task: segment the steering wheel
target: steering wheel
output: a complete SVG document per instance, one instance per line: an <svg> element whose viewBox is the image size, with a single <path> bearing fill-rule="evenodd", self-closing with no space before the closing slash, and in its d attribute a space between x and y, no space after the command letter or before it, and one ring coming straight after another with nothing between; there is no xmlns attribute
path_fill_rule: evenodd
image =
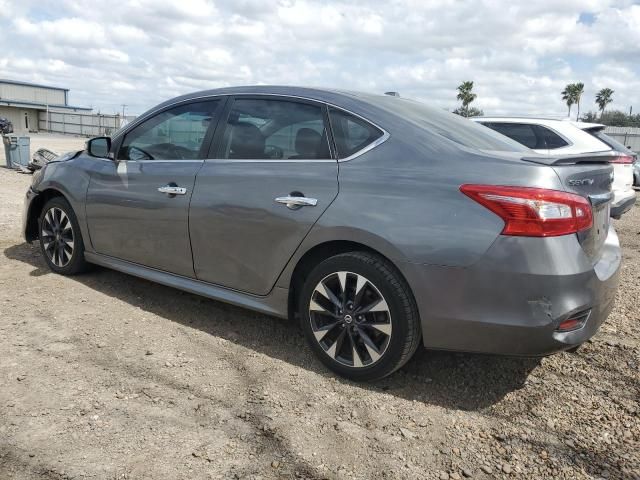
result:
<svg viewBox="0 0 640 480"><path fill-rule="evenodd" d="M281 148L277 146L273 145L266 145L265 148L265 153L269 158L274 159L282 159L284 156L284 150Z"/></svg>

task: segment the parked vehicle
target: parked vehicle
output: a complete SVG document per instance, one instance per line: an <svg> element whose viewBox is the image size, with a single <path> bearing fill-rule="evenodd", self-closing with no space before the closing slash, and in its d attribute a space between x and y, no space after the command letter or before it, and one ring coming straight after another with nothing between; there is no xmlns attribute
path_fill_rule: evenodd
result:
<svg viewBox="0 0 640 480"><path fill-rule="evenodd" d="M625 145L608 135L604 133L605 126L598 125L596 128L586 128L588 132L595 136L608 145L614 150L621 153L622 158L629 156L632 164L633 180L633 186L640 186L640 160L637 152L632 151L630 147ZM615 169L614 174L615 176Z"/></svg>
<svg viewBox="0 0 640 480"><path fill-rule="evenodd" d="M0 117L0 134L6 134L13 133L13 125L11 121L4 117Z"/></svg>
<svg viewBox="0 0 640 480"><path fill-rule="evenodd" d="M28 168L33 171L41 169L45 164L55 159L60 155L52 151L45 148L40 148L32 155L32 159L29 163Z"/></svg>
<svg viewBox="0 0 640 480"><path fill-rule="evenodd" d="M24 233L28 242L39 238L43 256L52 271L66 275L80 273L89 262L272 315L298 318L311 348L331 370L355 380L372 380L388 375L408 361L420 343L429 348L521 355L543 355L575 347L593 336L612 308L622 253L610 219L612 165L608 154L546 156L537 154L503 136L450 113L399 97L291 87L247 87L212 90L178 97L148 111L111 138L101 137L90 140L85 151L50 162L36 174L25 200Z"/></svg>
<svg viewBox="0 0 640 480"><path fill-rule="evenodd" d="M564 120L537 118L507 117L476 117L472 119L514 140L539 153L552 155L565 154L580 154L596 152L614 152L615 156L611 161L614 167L614 180L612 188L614 193L614 199L611 206L611 215L617 219L635 204L636 195L633 189L633 156L627 148L604 133L605 125Z"/></svg>

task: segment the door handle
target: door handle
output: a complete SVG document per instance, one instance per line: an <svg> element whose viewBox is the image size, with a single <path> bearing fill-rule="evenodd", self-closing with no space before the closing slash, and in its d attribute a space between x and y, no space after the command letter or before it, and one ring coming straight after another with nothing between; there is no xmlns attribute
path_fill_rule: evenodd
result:
<svg viewBox="0 0 640 480"><path fill-rule="evenodd" d="M313 198L306 197L300 196L285 196L275 198L276 202L286 205L288 208L293 210L298 209L304 206L317 206L317 199Z"/></svg>
<svg viewBox="0 0 640 480"><path fill-rule="evenodd" d="M171 196L180 195L184 195L187 193L187 189L183 187L177 187L179 186L169 184L158 188L159 192L167 194Z"/></svg>

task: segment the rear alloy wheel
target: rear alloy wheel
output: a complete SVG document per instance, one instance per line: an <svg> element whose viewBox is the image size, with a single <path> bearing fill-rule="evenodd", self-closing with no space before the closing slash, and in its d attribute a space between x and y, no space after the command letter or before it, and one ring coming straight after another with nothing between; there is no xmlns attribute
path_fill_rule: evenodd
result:
<svg viewBox="0 0 640 480"><path fill-rule="evenodd" d="M419 320L415 303L404 280L390 263L377 255L361 252L354 252L334 256L324 261L309 274L299 300L299 310L303 329L312 347L323 363L336 372L354 380L372 380L384 377L402 366L414 353L420 338Z"/></svg>
<svg viewBox="0 0 640 480"><path fill-rule="evenodd" d="M356 273L343 271L331 274L320 281L314 290L309 305L309 316L314 337L328 356L339 363L351 367L360 368L374 364L384 355L392 335L392 324L390 311L386 301L377 288L365 277Z"/></svg>
<svg viewBox="0 0 640 480"><path fill-rule="evenodd" d="M54 272L66 275L73 275L86 269L86 263L84 259L84 246L76 217L71 207L63 197L54 197L46 203L39 219L39 234L41 250L49 266Z"/></svg>

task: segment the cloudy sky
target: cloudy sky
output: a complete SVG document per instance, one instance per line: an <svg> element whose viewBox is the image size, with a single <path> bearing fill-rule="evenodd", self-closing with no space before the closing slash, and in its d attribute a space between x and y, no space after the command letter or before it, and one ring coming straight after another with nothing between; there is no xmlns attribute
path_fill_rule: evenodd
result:
<svg viewBox="0 0 640 480"><path fill-rule="evenodd" d="M475 105L488 114L512 113L562 115L567 111L559 95L566 83L580 81L586 84L582 110L594 109L595 91L606 86L615 90L613 108L640 111L640 1L619 0L367 0L132 0L119 2L95 0L0 0L0 77L70 87L70 103L112 113L127 104L127 113L139 113L167 98L191 91L230 85L277 84L325 86L377 92L393 90L443 108L456 108L456 86L464 80L474 80L478 99Z"/></svg>

